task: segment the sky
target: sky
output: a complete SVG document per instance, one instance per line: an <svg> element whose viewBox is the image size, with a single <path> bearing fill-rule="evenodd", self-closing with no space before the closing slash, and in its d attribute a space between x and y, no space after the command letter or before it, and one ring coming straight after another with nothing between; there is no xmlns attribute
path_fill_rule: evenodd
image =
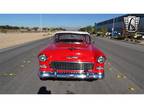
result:
<svg viewBox="0 0 144 108"><path fill-rule="evenodd" d="M0 14L0 25L8 25L19 26L32 27L36 26L41 27L54 27L71 28L75 28L84 27L90 25L94 25L94 23L96 23L109 19L119 16L124 15L122 14Z"/></svg>

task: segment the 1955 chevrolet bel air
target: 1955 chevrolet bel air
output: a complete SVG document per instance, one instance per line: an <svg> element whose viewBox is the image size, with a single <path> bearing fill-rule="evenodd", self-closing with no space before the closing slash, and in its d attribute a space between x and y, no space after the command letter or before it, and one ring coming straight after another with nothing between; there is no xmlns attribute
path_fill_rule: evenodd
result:
<svg viewBox="0 0 144 108"><path fill-rule="evenodd" d="M95 46L91 41L91 37L89 33L88 32L70 31L63 31L55 33L54 38L52 43L50 44L43 50L38 54L39 66L40 66L38 74L41 80L49 79L53 78L51 79L83 79L88 80L103 79L104 77L104 67L106 59L106 57L102 51L95 47Z"/></svg>

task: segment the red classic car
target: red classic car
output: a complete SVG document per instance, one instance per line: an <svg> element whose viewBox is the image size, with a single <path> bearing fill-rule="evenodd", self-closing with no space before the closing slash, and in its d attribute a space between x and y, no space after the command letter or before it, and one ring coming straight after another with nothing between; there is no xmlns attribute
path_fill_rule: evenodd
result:
<svg viewBox="0 0 144 108"><path fill-rule="evenodd" d="M95 46L91 41L91 37L89 33L85 32L73 31L61 31L63 32L58 32L54 35L53 42L52 42L43 50L38 54L39 63L40 67L39 70L39 74L38 74L41 80L50 79L48 78L60 79L58 78L67 79L89 79L93 80L96 79L100 79L104 78L104 66L106 58L106 57L102 51L101 51L97 48Z"/></svg>

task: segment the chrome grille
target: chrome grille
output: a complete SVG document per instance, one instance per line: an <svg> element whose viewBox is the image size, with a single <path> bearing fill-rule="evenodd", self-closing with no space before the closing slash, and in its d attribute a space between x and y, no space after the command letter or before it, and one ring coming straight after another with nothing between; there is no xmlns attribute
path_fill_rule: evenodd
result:
<svg viewBox="0 0 144 108"><path fill-rule="evenodd" d="M83 62L81 63L67 62L52 62L51 64L51 68L55 69L64 70L92 70L93 68L93 63L87 63Z"/></svg>

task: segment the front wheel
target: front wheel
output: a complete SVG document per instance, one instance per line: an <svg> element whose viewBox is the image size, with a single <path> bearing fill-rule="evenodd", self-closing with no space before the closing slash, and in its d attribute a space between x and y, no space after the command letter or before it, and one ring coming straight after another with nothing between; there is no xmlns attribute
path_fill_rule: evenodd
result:
<svg viewBox="0 0 144 108"><path fill-rule="evenodd" d="M41 81L46 81L48 79L44 78L40 78Z"/></svg>

